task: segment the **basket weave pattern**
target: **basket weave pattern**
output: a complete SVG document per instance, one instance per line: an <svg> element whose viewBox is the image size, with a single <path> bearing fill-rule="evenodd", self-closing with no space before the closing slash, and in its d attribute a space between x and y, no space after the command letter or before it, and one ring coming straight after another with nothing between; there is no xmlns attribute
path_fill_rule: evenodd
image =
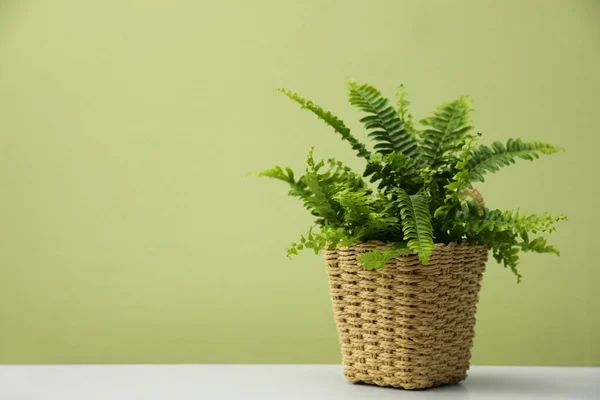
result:
<svg viewBox="0 0 600 400"><path fill-rule="evenodd" d="M419 389L458 382L466 377L474 334L475 314L480 284L488 255L487 246L480 245L437 244L428 265L422 265L416 255L398 256L381 269L374 271L367 271L356 259L359 254L384 246L378 242L367 242L353 246L324 251L329 277L331 298L341 346L344 375L349 381L411 389Z"/></svg>

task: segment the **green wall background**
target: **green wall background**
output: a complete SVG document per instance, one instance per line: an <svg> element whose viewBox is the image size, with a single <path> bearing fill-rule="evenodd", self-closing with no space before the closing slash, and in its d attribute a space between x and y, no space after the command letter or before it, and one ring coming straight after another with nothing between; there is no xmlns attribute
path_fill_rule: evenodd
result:
<svg viewBox="0 0 600 400"><path fill-rule="evenodd" d="M308 148L315 144L318 157L336 156L360 168L351 151L327 127L272 90L284 85L333 110L364 137L356 122L358 115L346 102L345 77L373 83L391 96L400 81L407 85L417 117L464 93L473 95L476 106L476 123L485 143L515 136L565 146L569 152L508 168L479 186L490 206L569 214L570 222L562 224L552 240L562 251L562 257L526 255L522 260L523 284L517 285L512 274L491 261L483 283L473 358L474 364L600 365L597 227L600 223L598 203L598 114L600 86L600 9L597 1L408 1L238 0L212 1L106 0L101 2L16 0L0 2L0 265L0 363L129 363L228 362L251 363L334 363L340 360L322 258L307 254L288 262L283 249L310 225L310 218L278 182L246 178L245 173L281 164L301 168Z"/></svg>

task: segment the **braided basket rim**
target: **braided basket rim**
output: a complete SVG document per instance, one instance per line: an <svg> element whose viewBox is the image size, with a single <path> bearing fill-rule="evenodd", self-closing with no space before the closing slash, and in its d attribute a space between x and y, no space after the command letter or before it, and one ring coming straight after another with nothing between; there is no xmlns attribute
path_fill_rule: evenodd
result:
<svg viewBox="0 0 600 400"><path fill-rule="evenodd" d="M377 240L369 240L365 241L360 241L356 242L349 246L339 245L329 249L329 244L326 245L323 250L325 252L332 251L336 251L339 249L350 249L359 248L365 246L375 245L381 247L390 247L401 242L385 242ZM470 242L466 241L460 242L455 242L453 241L448 243L438 242L434 242L434 251L454 247L465 247L474 248L489 247L486 242ZM417 253L411 251L407 254L400 255L396 257L402 257L413 256Z"/></svg>

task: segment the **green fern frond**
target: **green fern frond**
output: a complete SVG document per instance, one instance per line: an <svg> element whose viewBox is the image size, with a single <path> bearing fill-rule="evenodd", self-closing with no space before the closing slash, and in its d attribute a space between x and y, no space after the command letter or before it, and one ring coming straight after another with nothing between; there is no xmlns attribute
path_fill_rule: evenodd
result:
<svg viewBox="0 0 600 400"><path fill-rule="evenodd" d="M383 154L387 154L392 152L401 153L408 157L416 157L418 148L416 140L413 137L405 128L397 113L389 103L388 99L384 98L378 90L369 84L360 85L350 80L348 83L350 103L369 115L359 120L365 125L366 129L370 131L368 135L377 142L374 149Z"/></svg>
<svg viewBox="0 0 600 400"><path fill-rule="evenodd" d="M529 239L524 239L520 244L522 250L527 251L539 253L552 253L560 256L560 251L553 246L547 244L547 239L543 237L538 237L531 241L527 240Z"/></svg>
<svg viewBox="0 0 600 400"><path fill-rule="evenodd" d="M456 159L456 163L453 169L457 172L452 178L452 182L444 186L447 190L453 191L457 196L459 191L468 186L470 182L470 171L467 167L472 157L471 151L474 149L480 135L465 135L462 139L459 147L461 150L459 157Z"/></svg>
<svg viewBox="0 0 600 400"><path fill-rule="evenodd" d="M280 180L289 184L290 188L288 195L298 197L305 197L311 194L309 194L306 189L306 185L300 180L296 182L294 178L294 173L291 169L286 167L285 170L278 166L273 167L273 168L262 171L255 175L259 177L268 177Z"/></svg>
<svg viewBox="0 0 600 400"><path fill-rule="evenodd" d="M322 232L317 233L313 233L313 227L311 227L306 235L301 235L300 239L300 243L293 242L287 250L287 256L289 259L293 255L297 255L299 250L312 249L316 255L325 247L327 240L326 235Z"/></svg>
<svg viewBox="0 0 600 400"><path fill-rule="evenodd" d="M287 248L287 256L289 259L293 255L298 255L298 252L307 249L312 249L316 255L317 254L326 247L333 248L342 243L346 245L350 245L355 241L349 242L348 237L343 228L335 228L327 224L318 227L319 231L315 232L312 226L306 234L300 236L299 242L292 242L289 248Z"/></svg>
<svg viewBox="0 0 600 400"><path fill-rule="evenodd" d="M334 198L343 209L344 213L344 221L348 224L363 224L369 219L369 215L373 212L375 212L374 206L371 199L370 192L366 190L354 191L347 187L345 187L333 196Z"/></svg>
<svg viewBox="0 0 600 400"><path fill-rule="evenodd" d="M520 214L516 212L485 209L483 217L479 217L475 213L461 214L450 229L454 232L465 232L469 238L486 243L493 251L494 256L498 262L511 269L517 277L517 282L522 278L517 269L519 259L518 255L519 251L525 251L541 253L553 253L559 255L559 251L553 246L548 246L545 238L539 237L533 240L529 240L529 233L551 232L555 231L555 224L567 218L562 215L554 217L547 213L541 215L531 214ZM522 241L517 240L521 237Z"/></svg>
<svg viewBox="0 0 600 400"><path fill-rule="evenodd" d="M516 275L518 284L521 280L523 276L518 272L517 267L519 262L519 258L518 254L520 249L517 247L509 243L491 243L492 253L497 262L503 264L505 268L510 268L512 272Z"/></svg>
<svg viewBox="0 0 600 400"><path fill-rule="evenodd" d="M494 142L490 147L482 145L479 146L472 151L472 157L468 165L472 180L482 182L484 181L483 174L496 172L502 167L507 166L515 162L517 158L528 160L538 159L540 154L552 154L565 150L561 148L537 141L531 142L524 142L518 138L516 139L509 139L505 147L500 141Z"/></svg>
<svg viewBox="0 0 600 400"><path fill-rule="evenodd" d="M430 165L431 168L435 168L443 164L446 157L459 150L464 139L468 132L472 130L470 112L473 110L472 105L472 100L467 96L463 96L456 100L443 104L429 117L421 120L419 123L425 127L421 135L422 139L421 144L422 159L424 164Z"/></svg>
<svg viewBox="0 0 600 400"><path fill-rule="evenodd" d="M549 213L545 213L540 215L534 214L523 214L513 211L504 211L485 208L482 218L475 218L463 221L459 220L459 222L466 222L468 230L476 234L483 232L498 232L509 231L515 234L521 234L524 232L543 233L547 232L550 233L555 231L555 223L566 220L566 216L562 215L554 217Z"/></svg>
<svg viewBox="0 0 600 400"><path fill-rule="evenodd" d="M361 254L356 259L368 270L380 269L388 262L394 258L400 255L406 255L410 253L409 249L405 247L400 245L396 245L385 249L382 253L381 249L377 248L369 252Z"/></svg>
<svg viewBox="0 0 600 400"><path fill-rule="evenodd" d="M423 184L423 179L420 174L419 170L416 166L417 162L413 159L406 156L400 153L390 153L383 156L379 153L371 154L363 175L365 177L370 177L370 182L375 182L379 181L378 189L382 189L385 194L396 187L401 187L412 193L418 190Z"/></svg>
<svg viewBox="0 0 600 400"><path fill-rule="evenodd" d="M312 211L314 215L320 217L330 222L335 225L339 225L341 222L338 215L337 205L333 199L333 194L327 186L322 183L317 174L313 173L308 173L302 177L302 182L306 184L311 193L311 195L304 198L305 206Z"/></svg>
<svg viewBox="0 0 600 400"><path fill-rule="evenodd" d="M363 241L376 240L388 242L402 242L402 227L399 218L390 214L385 210L378 211L369 213L366 220L345 225L345 228L349 235L356 241ZM377 208L375 204L373 208Z"/></svg>
<svg viewBox="0 0 600 400"><path fill-rule="evenodd" d="M425 264L429 263L429 258L434 248L432 223L427 200L427 197L420 195L410 195L400 188L397 192L403 230L404 234L404 238L407 242L407 247L418 254L420 260Z"/></svg>
<svg viewBox="0 0 600 400"><path fill-rule="evenodd" d="M403 84L399 84L396 94L397 102L397 112L400 119L404 123L404 127L413 137L416 133L416 129L413 122L413 117L410 113L408 108L410 105L410 101L406 100L408 95L406 90Z"/></svg>
<svg viewBox="0 0 600 400"><path fill-rule="evenodd" d="M334 227L341 227L344 210L342 205L337 202L339 192L346 192L351 193L360 192L371 193L366 184L359 175L352 172L350 168L332 158L326 161L316 161L313 156L314 147L308 152L306 174L295 180L293 171L289 168L282 169L278 166L255 174L261 177L269 177L286 182L290 187L289 195L300 198L308 210L315 216L320 217L317 221L319 225L329 224Z"/></svg>
<svg viewBox="0 0 600 400"><path fill-rule="evenodd" d="M471 158L471 153L477 142L480 135L472 135L466 134L461 140L460 146L461 150L454 166L454 170L455 172L449 183L443 186L448 192L445 197L444 203L435 210L434 214L434 218L445 217L449 215L452 210L462 206L460 192L470 184L470 171L466 168Z"/></svg>
<svg viewBox="0 0 600 400"><path fill-rule="evenodd" d="M257 176L262 177L269 177L281 180L287 183L291 184L295 183L294 178L294 173L290 168L286 168L286 172L284 172L282 168L278 166L276 166L270 169L264 170L258 173Z"/></svg>
<svg viewBox="0 0 600 400"><path fill-rule="evenodd" d="M343 139L350 143L353 149L357 152L359 157L363 157L368 158L370 153L365 146L352 135L350 129L345 126L344 122L335 116L330 112L325 110L321 107L309 100L302 98L298 94L282 88L276 90L281 93L282 93L292 100L300 104L302 109L306 109L311 111L319 118L341 135Z"/></svg>

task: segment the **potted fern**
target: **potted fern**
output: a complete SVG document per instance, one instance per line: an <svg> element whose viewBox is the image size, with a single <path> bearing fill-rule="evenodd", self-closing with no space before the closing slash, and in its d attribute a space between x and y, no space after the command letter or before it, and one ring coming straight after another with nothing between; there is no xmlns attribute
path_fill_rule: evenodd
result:
<svg viewBox="0 0 600 400"><path fill-rule="evenodd" d="M314 226L287 250L289 257L304 249L312 249L317 254L323 250L329 276L331 297L341 345L344 374L349 381L413 389L455 383L465 378L469 366L479 288L489 251L498 262L511 269L518 281L522 278L517 270L518 252L560 253L539 234L552 232L556 223L565 216L529 215L487 208L473 184L483 182L485 176L520 159L531 160L563 150L548 144L511 139L505 144L496 142L489 146L478 144L471 121L472 103L468 96L441 105L435 112L415 124L409 111L405 88L400 85L395 108L374 86L348 81L349 102L366 115L360 120L375 143L371 150L358 140L341 120L312 102L286 90L279 91L321 119L344 139L365 163L365 171L359 175L335 159L317 160L310 149L305 174L298 176L289 168L275 167L257 174L283 181L290 186L289 195L300 199L315 218Z"/></svg>

